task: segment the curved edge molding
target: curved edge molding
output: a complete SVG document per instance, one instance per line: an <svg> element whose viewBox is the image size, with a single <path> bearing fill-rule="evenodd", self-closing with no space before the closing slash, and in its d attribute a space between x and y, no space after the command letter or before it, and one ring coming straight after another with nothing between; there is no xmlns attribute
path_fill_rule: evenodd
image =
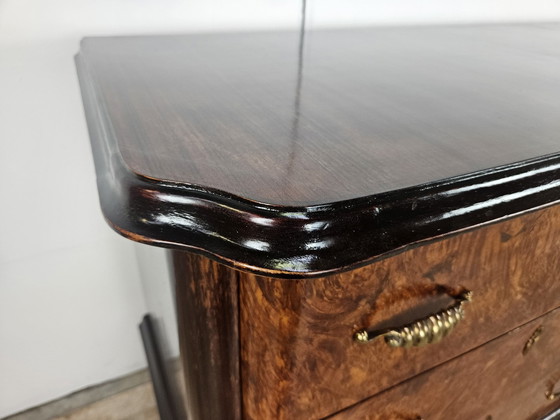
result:
<svg viewBox="0 0 560 420"><path fill-rule="evenodd" d="M97 180L101 207L107 221L117 232L133 240L154 245L200 253L233 267L272 277L293 278L316 277L352 269L419 244L550 205L560 200L560 153L414 187L337 203L297 208L272 206L229 195L225 192L144 178L136 175L126 167L121 158L102 107L95 99L94 85L81 58L78 54L76 60L97 174Z"/></svg>

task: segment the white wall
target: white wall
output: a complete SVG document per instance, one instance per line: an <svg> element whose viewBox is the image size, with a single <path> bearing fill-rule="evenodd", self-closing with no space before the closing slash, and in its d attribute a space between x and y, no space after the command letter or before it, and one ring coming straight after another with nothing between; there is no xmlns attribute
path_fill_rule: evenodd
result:
<svg viewBox="0 0 560 420"><path fill-rule="evenodd" d="M137 259L138 254L160 265L164 254L156 250L136 252L129 242L113 233L102 220L97 200L94 172L73 60L81 37L100 34L141 33L295 28L299 25L301 0L0 0L0 417L10 414L143 367L145 362L136 326L145 311ZM309 25L313 27L403 23L560 20L560 2L551 0L459 0L308 0Z"/></svg>

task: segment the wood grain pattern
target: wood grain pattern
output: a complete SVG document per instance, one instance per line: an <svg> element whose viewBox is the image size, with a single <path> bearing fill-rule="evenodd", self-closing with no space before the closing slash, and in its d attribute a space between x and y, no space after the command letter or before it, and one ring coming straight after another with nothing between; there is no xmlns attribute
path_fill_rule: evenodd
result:
<svg viewBox="0 0 560 420"><path fill-rule="evenodd" d="M298 91L298 69L299 35L296 31L252 34L219 34L149 37L118 37L85 39L80 47L125 165L134 173L150 178L217 190L262 203L302 207L354 199L440 180L550 154L560 152L557 134L560 130L560 25L513 25L358 29L308 32L303 59L303 70Z"/></svg>
<svg viewBox="0 0 560 420"><path fill-rule="evenodd" d="M171 253L175 278L179 340L185 378L187 399L186 404L187 418L199 420L237 420L241 418L239 356L238 305L238 278L236 272L211 260L192 254L175 251Z"/></svg>
<svg viewBox="0 0 560 420"><path fill-rule="evenodd" d="M421 419L440 420L467 420L480 419L537 420L560 407L560 399L550 402L545 395L551 383L560 380L560 310L556 311L515 330L479 348L428 372L422 374L377 396L329 418L333 420L384 420L388 419L413 420ZM539 340L525 356L522 352L524 345L538 327L542 327L543 331Z"/></svg>
<svg viewBox="0 0 560 420"><path fill-rule="evenodd" d="M77 62L96 166L101 206L110 226L127 237L145 243L198 252L229 265L269 276L298 278L324 275L354 268L410 246L545 206L560 200L560 159L558 142L560 99L559 55L560 25L502 25L425 28L393 28L310 32L301 81L296 80L297 34L276 33L85 39ZM297 108L294 94L301 99Z"/></svg>
<svg viewBox="0 0 560 420"><path fill-rule="evenodd" d="M318 279L285 281L243 273L240 280L240 297L244 412L248 418L303 419L320 418L348 406L486 342L560 305L560 283L557 278L560 267L558 252L560 241L560 207L553 207L411 250L354 271ZM443 342L419 348L405 349L390 348L381 340L365 344L356 343L352 338L354 332L362 328L375 327L402 313L414 318L422 311L429 313L434 307L419 307L440 286L470 289L474 294L473 301L465 307L466 317Z"/></svg>

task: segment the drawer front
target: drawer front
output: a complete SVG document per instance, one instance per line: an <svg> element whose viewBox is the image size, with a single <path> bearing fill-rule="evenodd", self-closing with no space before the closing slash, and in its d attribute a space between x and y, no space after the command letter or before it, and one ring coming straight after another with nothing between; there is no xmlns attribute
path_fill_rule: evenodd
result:
<svg viewBox="0 0 560 420"><path fill-rule="evenodd" d="M513 420L540 419L560 407L560 335L560 309L502 336L483 346L432 370L419 375L362 403L331 417L332 420L356 420L360 419L377 420L396 419L463 420L498 420L502 419ZM554 392L559 395L554 399Z"/></svg>
<svg viewBox="0 0 560 420"><path fill-rule="evenodd" d="M560 305L560 282L557 277L560 270L560 207L552 207L410 250L350 272L323 278L293 281L266 278L244 273L240 274L240 323L243 408L246 417L252 419L305 419L320 418L340 410L487 342L516 327L532 320ZM381 338L364 344L354 341L353 334L359 329L376 327L403 314L417 316L429 314L427 302L435 308L431 292L443 288L459 290L465 288L473 291L473 300L465 306L466 316L442 342L414 348L391 348Z"/></svg>

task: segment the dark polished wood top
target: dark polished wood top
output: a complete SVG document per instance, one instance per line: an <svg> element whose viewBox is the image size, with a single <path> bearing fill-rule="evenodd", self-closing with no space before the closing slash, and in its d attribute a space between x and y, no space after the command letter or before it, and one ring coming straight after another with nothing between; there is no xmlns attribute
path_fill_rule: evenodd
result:
<svg viewBox="0 0 560 420"><path fill-rule="evenodd" d="M102 38L84 39L77 60L96 163L102 208L108 221L122 234L143 242L197 250L235 266L273 275L292 276L318 275L359 265L398 249L556 202L560 197L560 24L393 28L311 31L303 38L296 32Z"/></svg>

